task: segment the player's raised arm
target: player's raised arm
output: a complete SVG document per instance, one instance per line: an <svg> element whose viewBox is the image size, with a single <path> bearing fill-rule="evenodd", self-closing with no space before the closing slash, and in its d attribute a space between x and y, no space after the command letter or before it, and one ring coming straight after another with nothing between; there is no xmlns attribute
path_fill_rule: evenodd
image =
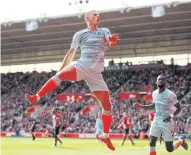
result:
<svg viewBox="0 0 191 155"><path fill-rule="evenodd" d="M64 58L61 66L59 70L60 71L71 63L75 56L76 51L79 45L80 39L80 33L77 32L73 37L73 38L70 50L68 51Z"/></svg>
<svg viewBox="0 0 191 155"><path fill-rule="evenodd" d="M64 58L61 66L59 70L60 71L71 63L75 56L76 50L77 49L71 48L70 49L67 53Z"/></svg>
<svg viewBox="0 0 191 155"><path fill-rule="evenodd" d="M120 40L118 34L115 33L113 34L108 38L109 46L111 48L115 48L117 43L117 41L119 41Z"/></svg>
<svg viewBox="0 0 191 155"><path fill-rule="evenodd" d="M120 40L118 34L114 33L112 35L110 31L108 31L110 30L105 28L105 37L107 41L110 48L115 48L116 47L117 41L119 41Z"/></svg>
<svg viewBox="0 0 191 155"><path fill-rule="evenodd" d="M119 129L122 127L122 126L124 122L122 120L122 123L116 128Z"/></svg>

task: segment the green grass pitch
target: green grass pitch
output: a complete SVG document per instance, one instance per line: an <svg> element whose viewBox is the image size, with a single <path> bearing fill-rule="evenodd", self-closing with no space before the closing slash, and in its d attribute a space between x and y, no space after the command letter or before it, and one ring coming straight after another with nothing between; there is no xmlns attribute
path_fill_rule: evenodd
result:
<svg viewBox="0 0 191 155"><path fill-rule="evenodd" d="M149 154L148 145L148 140L135 140L136 145L135 146L131 146L130 142L128 141L127 140L125 145L121 147L118 145L123 141L121 140L112 140L112 141L116 147L116 151L111 151L103 144L100 145L96 139L74 139L62 138L63 144L62 146L58 146L55 148L50 146L54 143L54 138L37 138L35 142L32 141L32 138L2 138L1 141L1 154L4 155L147 155ZM191 148L189 148L186 152L180 145L180 148L172 153L170 153L166 151L164 145L164 141L162 145L157 144L156 148L157 150L157 155L191 155ZM191 142L189 139L188 142L189 147L191 147Z"/></svg>

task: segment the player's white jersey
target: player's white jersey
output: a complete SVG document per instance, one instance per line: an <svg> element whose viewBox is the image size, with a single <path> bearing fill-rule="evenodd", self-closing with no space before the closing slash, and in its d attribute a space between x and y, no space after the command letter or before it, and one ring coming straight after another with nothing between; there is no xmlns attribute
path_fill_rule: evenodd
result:
<svg viewBox="0 0 191 155"><path fill-rule="evenodd" d="M75 33L71 46L71 48L77 49L79 46L81 51L81 56L77 63L77 64L82 66L85 70L86 69L93 71L97 71L98 72L103 71L104 67L104 52L106 48L107 44L106 38L108 38L111 34L108 28L98 28L94 31L91 31L87 29L82 30Z"/></svg>
<svg viewBox="0 0 191 155"><path fill-rule="evenodd" d="M175 93L166 88L164 92L161 93L160 94L158 89L156 90L152 93L153 101L155 105L155 110L156 112L154 120L155 122L159 122L159 123L163 121L163 119L170 115L173 111L172 112L174 105L174 104L178 103L177 97L176 97Z"/></svg>

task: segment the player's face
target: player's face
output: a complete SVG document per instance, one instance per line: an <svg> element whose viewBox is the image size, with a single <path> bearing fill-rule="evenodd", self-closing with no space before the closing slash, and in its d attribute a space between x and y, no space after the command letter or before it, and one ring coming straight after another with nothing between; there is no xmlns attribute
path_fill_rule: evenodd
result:
<svg viewBox="0 0 191 155"><path fill-rule="evenodd" d="M92 12L87 18L87 22L89 22L89 24L95 25L99 25L100 21L100 17L98 13L96 12Z"/></svg>
<svg viewBox="0 0 191 155"><path fill-rule="evenodd" d="M165 82L165 77L160 75L159 77L158 75L157 82L156 83L159 88L163 88L165 86L166 80Z"/></svg>

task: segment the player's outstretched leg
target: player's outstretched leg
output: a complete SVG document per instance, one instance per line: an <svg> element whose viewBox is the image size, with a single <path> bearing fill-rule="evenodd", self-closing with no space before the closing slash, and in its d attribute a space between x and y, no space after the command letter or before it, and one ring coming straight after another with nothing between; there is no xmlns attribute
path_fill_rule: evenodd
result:
<svg viewBox="0 0 191 155"><path fill-rule="evenodd" d="M55 136L55 143L54 147L58 146L57 145L57 138Z"/></svg>
<svg viewBox="0 0 191 155"><path fill-rule="evenodd" d="M57 135L57 139L60 143L60 147L61 146L63 142L60 140L58 136Z"/></svg>
<svg viewBox="0 0 191 155"><path fill-rule="evenodd" d="M114 151L115 149L115 148L111 142L109 136L109 132L112 120L111 107L111 105L109 93L108 91L94 91L93 93L94 95L100 103L102 107L102 109L103 109L101 118L103 123L103 128L104 130L103 137L100 137L100 140L104 142L107 146L109 149Z"/></svg>
<svg viewBox="0 0 191 155"><path fill-rule="evenodd" d="M183 137L180 137L178 141L177 140L173 146L173 150L178 149L180 145L186 150L188 150L188 145L186 141L186 137L185 136L181 136Z"/></svg>
<svg viewBox="0 0 191 155"><path fill-rule="evenodd" d="M158 138L153 136L150 136L150 151L149 155L157 155L156 153L155 146L156 148L156 143Z"/></svg>
<svg viewBox="0 0 191 155"><path fill-rule="evenodd" d="M132 144L133 147L135 144L131 136L129 134L128 137Z"/></svg>
<svg viewBox="0 0 191 155"><path fill-rule="evenodd" d="M185 136L180 137L182 138L178 138L180 139L176 142L175 143L173 146L173 141L165 141L166 149L168 152L172 152L177 149L178 149L180 145L186 150L188 149L188 146L185 139Z"/></svg>
<svg viewBox="0 0 191 155"><path fill-rule="evenodd" d="M25 97L26 100L31 104L37 104L37 101L44 96L50 92L55 89L60 85L61 81L66 80L76 81L76 70L74 66L69 66L63 69L63 70L59 72L54 76L47 81L37 94L33 95L26 94Z"/></svg>
<svg viewBox="0 0 191 155"><path fill-rule="evenodd" d="M57 141L61 142L60 143L60 147L61 146L63 142L61 141L57 135L54 136L55 140L55 144L54 147L58 146L57 145Z"/></svg>
<svg viewBox="0 0 191 155"><path fill-rule="evenodd" d="M123 142L119 145L122 146L123 146L125 142L127 135L124 135L124 137Z"/></svg>

